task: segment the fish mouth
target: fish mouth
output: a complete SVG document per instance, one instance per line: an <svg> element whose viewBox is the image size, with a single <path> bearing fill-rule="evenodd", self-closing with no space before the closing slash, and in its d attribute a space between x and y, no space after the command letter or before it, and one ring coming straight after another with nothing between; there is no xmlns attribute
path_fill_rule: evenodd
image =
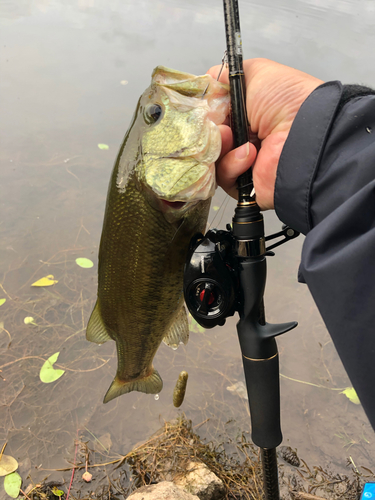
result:
<svg viewBox="0 0 375 500"><path fill-rule="evenodd" d="M186 206L187 202L177 201L170 201L162 199L161 200L162 202L165 206L174 210L180 210Z"/></svg>

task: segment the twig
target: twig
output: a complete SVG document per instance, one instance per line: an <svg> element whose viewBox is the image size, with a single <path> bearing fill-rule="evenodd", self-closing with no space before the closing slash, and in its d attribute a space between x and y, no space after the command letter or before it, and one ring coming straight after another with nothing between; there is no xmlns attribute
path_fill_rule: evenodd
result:
<svg viewBox="0 0 375 500"><path fill-rule="evenodd" d="M20 491L24 496L26 498L29 500L30 500L30 499L26 493L20 488Z"/></svg>
<svg viewBox="0 0 375 500"><path fill-rule="evenodd" d="M105 361L102 364L95 368L82 370L80 369L75 369L69 368L63 365L57 364L56 362L54 366L61 368L65 370L75 372L82 373L91 372L99 369L109 362L111 360L109 359Z"/></svg>
<svg viewBox="0 0 375 500"><path fill-rule="evenodd" d="M6 444L4 444L2 449L0 453L0 461L2 457L6 446L7 444L7 442L4 443Z"/></svg>
<svg viewBox="0 0 375 500"><path fill-rule="evenodd" d="M7 292L4 288L2 284L0 284L0 287L3 291L8 297L10 300L14 300L13 299Z"/></svg>
<svg viewBox="0 0 375 500"><path fill-rule="evenodd" d="M295 497L296 500L328 500L322 497L319 497L315 495L303 492L296 492L298 493L293 493L293 495L297 495Z"/></svg>
<svg viewBox="0 0 375 500"><path fill-rule="evenodd" d="M333 388L324 386L319 384L315 384L310 382L300 380L289 377L281 373L280 372L280 377L287 379L291 381L297 382L303 384L308 385L319 388L326 389L334 391L342 391L346 389L347 388Z"/></svg>
<svg viewBox="0 0 375 500"><path fill-rule="evenodd" d="M7 334L9 338L9 343L7 347L9 348L10 345L12 341L12 338L9 332L5 327L4 329L4 324L2 321L0 324L0 331L5 331Z"/></svg>
<svg viewBox="0 0 375 500"><path fill-rule="evenodd" d="M39 356L24 356L26 357L19 358L10 362L4 364L0 366L0 369L4 368L20 361L27 359L39 359L45 362L47 360Z"/></svg>
<svg viewBox="0 0 375 500"><path fill-rule="evenodd" d="M79 369L75 369L69 368L63 365L56 363L55 366L63 369L69 371L83 373L94 371L101 368L103 366L107 363L108 363L109 359L103 363L102 364L95 368L83 370ZM0 369L4 368L18 362L28 359L37 359L41 360L45 362L47 360L39 356L26 356L4 364L0 366Z"/></svg>
<svg viewBox="0 0 375 500"><path fill-rule="evenodd" d="M77 453L78 445L78 428L77 431L77 435L75 447L74 464L74 468L73 466L71 478L67 495L66 500L68 500L70 492L74 477L75 471L75 466Z"/></svg>
<svg viewBox="0 0 375 500"><path fill-rule="evenodd" d="M108 465L111 465L124 460L134 452L130 452L126 455L120 458L113 461L108 462L104 463L88 465L88 468L95 467L100 467ZM41 468L38 470L47 471L64 471L85 469L85 465L81 465L79 466L74 465L73 467L69 467L54 469L49 469Z"/></svg>
<svg viewBox="0 0 375 500"><path fill-rule="evenodd" d="M350 456L349 455L349 459L353 466L356 473L359 474L360 474L357 468L355 463L354 462L352 457Z"/></svg>
<svg viewBox="0 0 375 500"><path fill-rule="evenodd" d="M210 418L205 419L203 422L202 422L194 426L193 425L193 429L197 429L198 428L210 420Z"/></svg>
<svg viewBox="0 0 375 500"><path fill-rule="evenodd" d="M85 426L85 428L91 435L102 447L107 453L109 453L109 449L108 451L105 447L95 435Z"/></svg>

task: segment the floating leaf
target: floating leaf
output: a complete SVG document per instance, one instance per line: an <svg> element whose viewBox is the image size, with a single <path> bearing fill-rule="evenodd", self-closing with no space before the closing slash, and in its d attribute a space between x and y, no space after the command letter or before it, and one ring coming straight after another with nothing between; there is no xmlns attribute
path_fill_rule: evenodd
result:
<svg viewBox="0 0 375 500"><path fill-rule="evenodd" d="M217 211L221 208L218 206L214 206L212 207L214 211Z"/></svg>
<svg viewBox="0 0 375 500"><path fill-rule="evenodd" d="M2 455L0 462L0 476L5 476L17 470L18 466L18 462L12 457L7 455Z"/></svg>
<svg viewBox="0 0 375 500"><path fill-rule="evenodd" d="M32 324L36 326L38 326L35 322L34 318L32 317L26 317L24 318L24 322L27 326L27 324Z"/></svg>
<svg viewBox="0 0 375 500"><path fill-rule="evenodd" d="M30 286L41 287L51 286L59 282L57 281L59 280L55 280L53 275L48 275L38 280Z"/></svg>
<svg viewBox="0 0 375 500"><path fill-rule="evenodd" d="M353 403L357 405L361 404L360 403L360 401L356 392L354 388L350 387L349 387L344 390L345 391L340 392L341 394L345 394L348 399Z"/></svg>
<svg viewBox="0 0 375 500"><path fill-rule="evenodd" d="M82 478L87 482L91 482L92 478L92 474L87 471L84 474L83 472Z"/></svg>
<svg viewBox="0 0 375 500"><path fill-rule="evenodd" d="M203 327L197 323L195 319L192 317L191 316L191 320L190 324L189 329L191 332L199 333L203 333L205 331L204 327Z"/></svg>
<svg viewBox="0 0 375 500"><path fill-rule="evenodd" d="M65 372L65 370L53 368L53 364L58 360L59 352L57 352L48 358L48 359L43 365L40 371L39 377L42 382L46 383L50 383L55 381L61 377Z"/></svg>
<svg viewBox="0 0 375 500"><path fill-rule="evenodd" d="M4 479L4 488L6 492L9 496L13 498L17 498L20 492L20 489L22 484L22 480L20 476L17 472L13 472L13 473L7 475Z"/></svg>
<svg viewBox="0 0 375 500"><path fill-rule="evenodd" d="M52 492L55 496L62 497L60 496L64 495L64 491L59 489L55 486L52 488Z"/></svg>
<svg viewBox="0 0 375 500"><path fill-rule="evenodd" d="M108 150L109 148L109 146L107 144L99 143L98 146L99 149L104 150Z"/></svg>
<svg viewBox="0 0 375 500"><path fill-rule="evenodd" d="M1 300L0 298L0 306L4 304L6 302L6 298L2 298Z"/></svg>
<svg viewBox="0 0 375 500"><path fill-rule="evenodd" d="M77 258L75 261L77 265L83 268L89 268L93 267L94 263L89 259L87 258Z"/></svg>

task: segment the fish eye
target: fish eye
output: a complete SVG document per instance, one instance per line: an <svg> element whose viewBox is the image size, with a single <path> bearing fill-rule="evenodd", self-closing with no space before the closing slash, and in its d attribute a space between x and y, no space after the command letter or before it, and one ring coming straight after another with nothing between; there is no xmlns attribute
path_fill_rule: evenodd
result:
<svg viewBox="0 0 375 500"><path fill-rule="evenodd" d="M153 124L157 122L160 118L162 114L162 107L158 104L150 104L145 108L144 113L144 117L147 124Z"/></svg>

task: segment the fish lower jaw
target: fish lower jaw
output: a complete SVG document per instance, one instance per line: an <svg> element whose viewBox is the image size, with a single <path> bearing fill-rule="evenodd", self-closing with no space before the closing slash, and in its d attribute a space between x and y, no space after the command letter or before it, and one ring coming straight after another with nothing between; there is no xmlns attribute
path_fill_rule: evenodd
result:
<svg viewBox="0 0 375 500"><path fill-rule="evenodd" d="M172 223L181 220L190 209L199 203L200 200L188 201L190 202L182 201L172 201L161 199L159 199L159 209L163 214L167 222Z"/></svg>
<svg viewBox="0 0 375 500"><path fill-rule="evenodd" d="M165 207L175 210L180 210L186 206L187 202L179 201L170 201L162 199L161 200L161 201Z"/></svg>
<svg viewBox="0 0 375 500"><path fill-rule="evenodd" d="M156 196L155 195L153 200L150 200L154 207L165 215L169 214L173 217L178 218L180 217L192 207L197 204L199 200L184 200L178 199L170 200Z"/></svg>

